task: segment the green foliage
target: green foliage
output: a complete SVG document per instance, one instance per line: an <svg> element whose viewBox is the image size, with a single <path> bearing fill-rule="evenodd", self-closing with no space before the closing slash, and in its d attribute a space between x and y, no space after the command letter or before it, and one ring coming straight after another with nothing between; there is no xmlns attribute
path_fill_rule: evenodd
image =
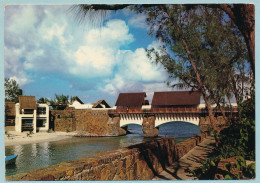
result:
<svg viewBox="0 0 260 183"><path fill-rule="evenodd" d="M247 54L246 47L243 41L242 35L238 33L235 27L229 19L225 18L225 14L221 11L217 9L206 8L202 6L197 6L196 8L187 10L183 5L168 5L167 6L163 6L144 8L138 9L138 12L148 14L147 23L150 27L150 33L156 36L163 44L159 49L152 49L148 50L148 55L151 58L155 58L155 63L161 63L166 69L172 79L178 78L182 83L172 86L184 86L199 89L199 85L196 78L196 74L192 66L186 50L183 44L183 39L185 39L190 47L191 53L204 85L210 92L213 95L220 99L226 96L230 96L231 88L229 80L229 77L236 65L244 63L247 58Z"/></svg>
<svg viewBox="0 0 260 183"><path fill-rule="evenodd" d="M54 110L62 110L66 108L68 106L69 102L69 96L67 95L68 96L61 94L62 95L55 94L55 98L54 100L50 100L48 101Z"/></svg>
<svg viewBox="0 0 260 183"><path fill-rule="evenodd" d="M47 98L42 97L38 99L37 102L38 103L48 103L49 101L49 99Z"/></svg>
<svg viewBox="0 0 260 183"><path fill-rule="evenodd" d="M254 163L249 165L250 166L246 166L246 160L242 157L238 157L236 160L235 164L231 164L229 163L224 165L224 166L227 170L227 173L225 175L225 180L237 179L254 178L255 176L255 165Z"/></svg>
<svg viewBox="0 0 260 183"><path fill-rule="evenodd" d="M19 100L18 97L23 94L22 89L21 90L17 82L16 81L16 80L8 78L5 78L5 85L4 83L5 91L5 101L13 102L18 103Z"/></svg>
<svg viewBox="0 0 260 183"><path fill-rule="evenodd" d="M48 133L53 133L53 130L52 129L48 129L47 132Z"/></svg>
<svg viewBox="0 0 260 183"><path fill-rule="evenodd" d="M256 172L255 168L255 164L251 164L244 169L244 174L246 177L253 178L255 177L255 172Z"/></svg>
<svg viewBox="0 0 260 183"><path fill-rule="evenodd" d="M239 116L240 120L245 119L245 118L249 120L255 120L255 85L254 81L251 81L251 87L247 92L245 96L244 93L241 93L239 99L240 100L239 105L239 109L238 107L239 112Z"/></svg>
<svg viewBox="0 0 260 183"><path fill-rule="evenodd" d="M65 131L68 133L71 131L68 129Z"/></svg>
<svg viewBox="0 0 260 183"><path fill-rule="evenodd" d="M224 178L226 179L224 180L232 180L231 176L228 174L227 175L226 174Z"/></svg>
<svg viewBox="0 0 260 183"><path fill-rule="evenodd" d="M209 157L211 158L201 160L200 163L203 165L200 168L193 170L188 171L193 174L197 177L202 180L213 180L215 175L215 173L217 169L217 165L219 161L219 157L215 156Z"/></svg>
<svg viewBox="0 0 260 183"><path fill-rule="evenodd" d="M217 150L223 159L224 158L228 158L234 156L242 156L248 159L253 160L255 159L255 120L249 120L245 118L232 124L230 127L225 129L221 131L218 137L221 143L220 144L218 149Z"/></svg>
<svg viewBox="0 0 260 183"><path fill-rule="evenodd" d="M255 160L255 96L254 87L252 87L250 94L250 98L246 100L243 101L239 106L239 118L233 121L231 125L227 128L223 130L219 133L217 138L219 139L221 143L218 149L219 153L221 154L223 158L226 158L234 156L241 156L251 160Z"/></svg>
<svg viewBox="0 0 260 183"><path fill-rule="evenodd" d="M229 172L223 175L226 180L234 179L255 178L255 165L253 164L246 166L246 159L255 161L255 102L254 87L252 87L250 94L250 98L242 102L239 106L239 117L230 124L230 126L224 129L219 133L215 131L214 134L215 138L220 142L208 159L201 161L202 165L201 167L191 172L200 179L213 179L215 174L214 171L219 160L224 158L224 159L236 156L237 157L241 157L236 159L235 165L227 164L226 163L225 167ZM238 172L234 174L234 170L238 170ZM211 163L213 159L215 164ZM254 84L251 85L254 86Z"/></svg>

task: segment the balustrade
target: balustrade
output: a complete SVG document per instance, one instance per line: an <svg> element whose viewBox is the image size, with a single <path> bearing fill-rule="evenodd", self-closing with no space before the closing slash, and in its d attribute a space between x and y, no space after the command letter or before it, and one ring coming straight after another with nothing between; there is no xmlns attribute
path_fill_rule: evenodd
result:
<svg viewBox="0 0 260 183"><path fill-rule="evenodd" d="M121 109L109 110L108 113L111 114L126 114L126 113L130 114L134 113L135 114L152 113L205 113L209 112L205 109L194 108L190 107L191 108L187 107L181 108L182 107L178 107L174 108L160 108L142 109ZM236 108L232 108L228 110L225 110L225 112L238 112L238 109ZM217 109L212 110L217 113L220 113L221 111Z"/></svg>

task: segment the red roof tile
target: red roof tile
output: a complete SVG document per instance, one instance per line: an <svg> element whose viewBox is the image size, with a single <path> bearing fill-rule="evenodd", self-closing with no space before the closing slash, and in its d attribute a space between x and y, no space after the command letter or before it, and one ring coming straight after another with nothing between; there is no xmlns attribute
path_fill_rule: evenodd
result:
<svg viewBox="0 0 260 183"><path fill-rule="evenodd" d="M170 91L168 92L154 92L154 95L152 101L152 106L165 106L182 105L196 105L200 104L200 92L196 91L192 92L188 91Z"/></svg>
<svg viewBox="0 0 260 183"><path fill-rule="evenodd" d="M19 96L20 109L32 109L36 110L37 108L35 97L36 96Z"/></svg>
<svg viewBox="0 0 260 183"><path fill-rule="evenodd" d="M138 93L120 93L116 102L115 106L141 106L143 105L145 100L146 94L145 92L140 92Z"/></svg>

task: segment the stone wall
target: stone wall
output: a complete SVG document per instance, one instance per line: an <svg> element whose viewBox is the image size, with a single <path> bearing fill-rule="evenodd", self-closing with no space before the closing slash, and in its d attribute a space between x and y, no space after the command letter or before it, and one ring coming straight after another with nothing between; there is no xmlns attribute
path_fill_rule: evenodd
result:
<svg viewBox="0 0 260 183"><path fill-rule="evenodd" d="M40 169L23 174L6 177L6 180L20 180L24 181L29 180L151 180L156 175L157 175L167 167L180 158L202 141L208 134L207 133L203 133L177 144L175 144L174 138L162 138L147 142L112 151L107 152L90 157L83 158L76 160L62 163L45 168Z"/></svg>
<svg viewBox="0 0 260 183"><path fill-rule="evenodd" d="M202 132L208 131L208 128L211 127L210 120L208 116L204 117L200 117L199 125ZM217 128L221 128L225 126L226 124L225 120L224 120L223 116L219 116L216 118L214 118L216 122L216 126Z"/></svg>
<svg viewBox="0 0 260 183"><path fill-rule="evenodd" d="M54 124L54 131L67 131L68 129L71 131L78 131L82 136L86 135L99 136L115 136L122 135L126 133L123 129L120 128L119 119L115 118L110 118L107 111L103 110L78 109L80 110L55 110L51 111L51 118Z"/></svg>
<svg viewBox="0 0 260 183"><path fill-rule="evenodd" d="M76 130L75 126L76 127L75 121L74 123L73 118L59 118L61 119L56 119L55 124L54 122L54 127L55 131L62 131L71 132Z"/></svg>
<svg viewBox="0 0 260 183"><path fill-rule="evenodd" d="M154 137L158 136L159 131L156 127L155 129L155 116L153 115L151 116L145 116L143 120L142 127L143 133L145 138L146 137Z"/></svg>

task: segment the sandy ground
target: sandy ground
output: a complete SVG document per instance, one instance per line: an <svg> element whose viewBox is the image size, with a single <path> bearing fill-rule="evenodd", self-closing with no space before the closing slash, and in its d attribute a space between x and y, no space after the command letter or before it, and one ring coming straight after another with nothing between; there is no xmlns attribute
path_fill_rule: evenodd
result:
<svg viewBox="0 0 260 183"><path fill-rule="evenodd" d="M29 132L25 132L19 133L20 132L10 131L12 132L8 132L8 134L5 134L5 146L18 145L36 143L50 141L55 141L62 140L70 138L76 134L75 132L68 132L70 133L64 132L54 132L50 133L44 132L39 132L35 134L30 134L32 135L28 136Z"/></svg>

